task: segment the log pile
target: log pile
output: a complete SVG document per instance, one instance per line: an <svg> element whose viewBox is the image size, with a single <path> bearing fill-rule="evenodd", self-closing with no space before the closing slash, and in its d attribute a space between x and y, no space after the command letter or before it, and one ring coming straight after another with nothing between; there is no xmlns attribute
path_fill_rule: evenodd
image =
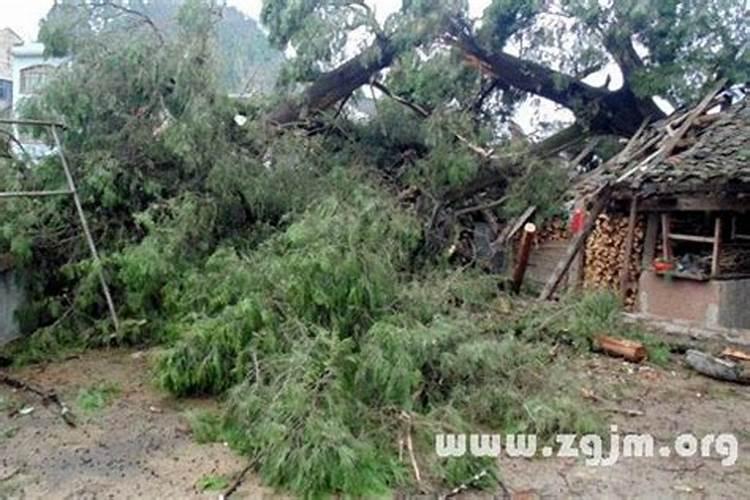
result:
<svg viewBox="0 0 750 500"><path fill-rule="evenodd" d="M599 216L594 229L586 242L584 258L584 288L591 289L610 289L619 293L622 255L628 228L628 215L606 213ZM636 221L635 231L630 258L630 284L625 296L625 303L626 309L631 310L635 304L637 289L637 283L641 268L640 262L643 249L643 243L645 232L645 221L643 217L639 217Z"/></svg>
<svg viewBox="0 0 750 500"><path fill-rule="evenodd" d="M737 244L733 245L728 244L722 247L719 259L719 268L722 273L750 273L750 245L741 245Z"/></svg>
<svg viewBox="0 0 750 500"><path fill-rule="evenodd" d="M569 239L571 235L569 229L569 223L563 218L557 217L543 223L544 224L537 233L536 240L537 245L555 241L561 241Z"/></svg>

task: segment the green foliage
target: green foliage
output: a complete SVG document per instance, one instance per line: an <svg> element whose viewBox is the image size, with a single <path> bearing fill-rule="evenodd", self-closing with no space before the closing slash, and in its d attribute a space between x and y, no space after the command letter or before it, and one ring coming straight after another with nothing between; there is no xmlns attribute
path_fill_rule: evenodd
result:
<svg viewBox="0 0 750 500"><path fill-rule="evenodd" d="M101 410L110 404L120 393L120 388L115 385L105 383L103 384L98 384L80 390L76 402L77 406L84 411L88 413L93 413Z"/></svg>
<svg viewBox="0 0 750 500"><path fill-rule="evenodd" d="M209 474L200 478L196 484L197 489L202 492L207 491L222 491L228 487L230 483L228 479L225 476Z"/></svg>
<svg viewBox="0 0 750 500"><path fill-rule="evenodd" d="M68 125L63 140L123 324L115 335L107 321L96 268L78 231L70 199L58 198L11 201L0 229L0 251L11 253L27 276L30 302L23 314L27 328L37 332L24 343L22 360L39 359L59 350L114 343L160 343L165 347L154 370L159 386L178 396L205 394L225 397L221 412L190 417L198 441L225 441L252 458L266 483L305 496L365 496L412 488L411 465L399 459L399 439L411 438L428 485L437 489L457 486L484 470L482 486L490 486L497 470L492 460L470 457L443 461L434 454L435 433L484 431L552 433L597 431L600 421L581 403L564 355L551 359L550 344L561 339L583 351L598 331L623 332L616 300L602 295L568 299L560 308L538 304L528 311L498 294L497 279L472 269L452 270L416 258L424 239L419 209L399 201L373 172L393 174L399 181L436 196L467 184L484 166L455 134L481 145L490 142L491 128L476 123L468 111L483 83L453 55L431 53L426 57L405 57L387 81L395 92L431 110L427 121L389 100L378 100L375 119L367 124L337 119L338 126L314 137L268 134L262 122L264 102L231 103L219 88L215 51L221 37L214 2L190 0L175 14L162 14L176 23L161 40L147 24L118 16L96 30L54 29L52 15L44 30L53 50L72 52L76 58L25 111L33 116L63 116ZM319 72L337 57L352 26L391 37L400 47L430 46L428 33L436 33L446 12L462 11L464 2L409 1L380 27L359 3L267 1L262 12L274 44L298 48L296 82ZM535 203L544 215L556 210L564 174L544 164L530 163L528 172L509 187L507 203L497 211L506 219ZM487 16L505 15L502 26L486 25L493 45L507 42L515 30L530 26L537 2L494 2ZM5 173L1 182L12 189L59 189L65 181L54 157L28 171ZM117 392L103 385L81 391L79 405L94 411L106 405ZM225 479L207 475L198 482L199 489L218 489ZM85 11L85 20L100 22L107 11ZM244 126L233 119L240 110L250 119Z"/></svg>
<svg viewBox="0 0 750 500"><path fill-rule="evenodd" d="M516 334L528 339L540 339L549 338L569 344L579 350L593 350L595 335L605 335L626 338L642 342L648 351L649 360L657 364L664 365L669 361L669 350L666 344L637 325L622 322L622 303L616 295L609 291L588 291L581 294L572 293L566 296L560 306L538 305L526 311L512 323L511 330Z"/></svg>

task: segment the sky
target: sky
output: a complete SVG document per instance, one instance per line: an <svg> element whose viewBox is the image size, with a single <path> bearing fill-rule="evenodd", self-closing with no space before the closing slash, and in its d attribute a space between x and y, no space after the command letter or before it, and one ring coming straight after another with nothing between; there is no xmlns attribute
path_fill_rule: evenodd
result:
<svg viewBox="0 0 750 500"><path fill-rule="evenodd" d="M34 41L37 35L39 22L54 4L54 0L0 0L0 27L10 27L26 41ZM262 0L227 0L228 5L236 7L256 20L259 16L262 4ZM373 5L377 16L382 19L402 5L400 0L368 0L367 3ZM484 8L489 4L490 0L470 0L470 13L472 17L479 16Z"/></svg>

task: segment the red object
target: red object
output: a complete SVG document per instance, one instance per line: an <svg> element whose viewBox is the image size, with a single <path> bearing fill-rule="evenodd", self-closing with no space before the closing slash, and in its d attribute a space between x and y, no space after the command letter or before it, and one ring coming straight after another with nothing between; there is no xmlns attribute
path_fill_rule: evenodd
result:
<svg viewBox="0 0 750 500"><path fill-rule="evenodd" d="M582 231L584 225L585 217L584 211L580 208L576 208L573 213L570 222L570 229L571 233L576 234Z"/></svg>
<svg viewBox="0 0 750 500"><path fill-rule="evenodd" d="M658 273L662 273L670 271L673 269L673 264L670 262L658 260L656 260L653 265L654 269L654 271Z"/></svg>

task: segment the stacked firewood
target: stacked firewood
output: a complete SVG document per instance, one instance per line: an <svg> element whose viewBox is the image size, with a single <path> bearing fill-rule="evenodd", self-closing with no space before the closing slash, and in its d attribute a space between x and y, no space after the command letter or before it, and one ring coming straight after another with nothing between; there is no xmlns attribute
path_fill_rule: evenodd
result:
<svg viewBox="0 0 750 500"><path fill-rule="evenodd" d="M603 214L598 217L594 230L587 239L584 256L584 287L588 289L610 289L618 293L620 288L620 276L622 259L628 227L628 216L616 214ZM631 310L635 303L637 291L637 281L640 274L640 266L645 230L645 221L640 217L636 223L630 258L630 277L629 286L625 298L625 307Z"/></svg>
<svg viewBox="0 0 750 500"><path fill-rule="evenodd" d="M719 259L719 268L722 273L745 273L750 272L750 245L726 245L722 247Z"/></svg>
<svg viewBox="0 0 750 500"><path fill-rule="evenodd" d="M565 219L558 217L545 221L545 222L541 228L537 233L535 242L539 245L549 242L566 240L570 238L569 225Z"/></svg>

